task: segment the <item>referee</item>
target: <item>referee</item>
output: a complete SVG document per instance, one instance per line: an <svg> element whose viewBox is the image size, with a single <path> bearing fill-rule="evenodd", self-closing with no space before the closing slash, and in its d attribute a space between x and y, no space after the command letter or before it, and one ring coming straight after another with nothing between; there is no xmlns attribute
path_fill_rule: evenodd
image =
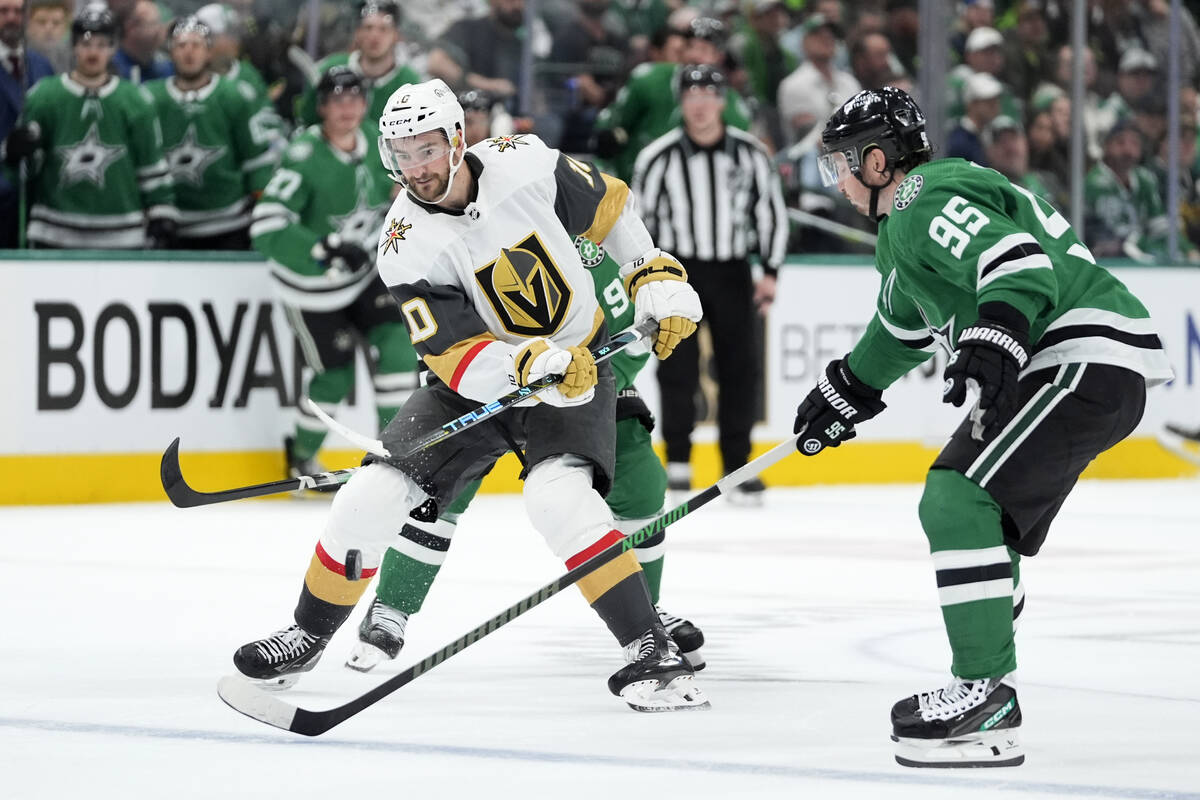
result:
<svg viewBox="0 0 1200 800"><path fill-rule="evenodd" d="M774 297L776 273L784 258L788 231L785 209L779 183L765 148L754 136L723 124L726 77L719 67L689 64L680 71L679 88L683 124L650 143L636 159L633 182L647 227L657 245L679 257L701 299L712 343L719 393L717 415L721 456L726 474L748 462L759 362L754 333L754 307L765 313ZM671 358L658 364L669 487L677 491L690 489L691 435L695 419L695 396L699 382L699 353L696 336L682 341ZM731 501L759 505L764 485L756 478L731 495ZM764 274L755 287L747 257L756 242Z"/></svg>

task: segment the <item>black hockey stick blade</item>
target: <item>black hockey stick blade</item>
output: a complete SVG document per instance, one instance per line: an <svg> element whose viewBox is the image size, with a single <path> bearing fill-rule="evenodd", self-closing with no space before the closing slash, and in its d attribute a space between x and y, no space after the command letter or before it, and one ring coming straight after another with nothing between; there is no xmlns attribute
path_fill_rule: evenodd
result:
<svg viewBox="0 0 1200 800"><path fill-rule="evenodd" d="M186 508L307 489L319 489L344 484L357 468L338 470L214 492L200 492L190 487L183 476L179 463L179 437L164 452L160 468L161 482L168 497L176 507ZM405 457L434 445L473 426L559 382L562 377L555 375L543 378L527 386L521 387L450 422L420 440L405 453ZM657 322L646 320L638 326L622 331L592 351L593 358L598 362L606 360L643 338L649 338L657 329Z"/></svg>
<svg viewBox="0 0 1200 800"><path fill-rule="evenodd" d="M246 498L306 489L317 489L343 484L355 469L339 470L215 492L204 492L193 489L184 479L179 462L179 450L180 440L178 436L164 452L160 466L160 476L163 487L168 497L176 507L188 508Z"/></svg>
<svg viewBox="0 0 1200 800"><path fill-rule="evenodd" d="M218 682L218 695L229 706L240 713L275 727L305 736L318 736L359 713L528 611L667 527L796 451L796 437L792 437L736 470L675 508L534 592L428 657L384 681L365 693L337 707L316 711L301 708L282 699L278 693L264 691L243 677L227 675Z"/></svg>

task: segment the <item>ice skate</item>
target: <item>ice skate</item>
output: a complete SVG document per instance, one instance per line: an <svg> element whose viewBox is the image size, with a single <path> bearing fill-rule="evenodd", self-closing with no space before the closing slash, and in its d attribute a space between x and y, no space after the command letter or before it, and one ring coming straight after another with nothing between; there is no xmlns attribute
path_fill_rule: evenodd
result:
<svg viewBox="0 0 1200 800"><path fill-rule="evenodd" d="M673 616L656 606L656 611L667 633L694 671L701 671L706 665L702 652L705 640L702 631L689 620Z"/></svg>
<svg viewBox="0 0 1200 800"><path fill-rule="evenodd" d="M694 671L676 648L660 625L656 625L624 648L628 663L609 678L608 685L611 692L625 700L633 710L645 712L659 712L710 708L710 704L694 681Z"/></svg>
<svg viewBox="0 0 1200 800"><path fill-rule="evenodd" d="M903 766L944 768L1017 766L1025 761L1019 741L1021 711L1017 700L1014 672L1003 677L972 680L955 679L946 688L911 696L896 703L891 712L896 761Z"/></svg>
<svg viewBox="0 0 1200 800"><path fill-rule="evenodd" d="M678 505L691 496L692 473L690 463L686 462L670 462L666 465L667 479L667 498L671 506Z"/></svg>
<svg viewBox="0 0 1200 800"><path fill-rule="evenodd" d="M754 477L732 488L727 496L728 501L735 506L753 508L762 507L764 499L765 486L759 477Z"/></svg>
<svg viewBox="0 0 1200 800"><path fill-rule="evenodd" d="M405 630L409 615L381 602L378 598L374 598L359 627L359 638L345 664L348 668L363 673L368 672L383 661L395 659L403 646Z"/></svg>
<svg viewBox="0 0 1200 800"><path fill-rule="evenodd" d="M1158 442L1167 450L1195 464L1200 464L1200 428L1187 428L1181 425L1173 424L1168 424L1157 435Z"/></svg>
<svg viewBox="0 0 1200 800"><path fill-rule="evenodd" d="M303 459L294 456L295 437L290 436L285 437L284 446L287 478L297 478L302 476L319 474L328 471L322 463L314 457ZM339 483L331 486L320 487L313 489L300 489L292 493L294 497L315 497L314 492L325 493L334 492L341 487Z"/></svg>
<svg viewBox="0 0 1200 800"><path fill-rule="evenodd" d="M233 655L234 665L241 674L264 689L275 690L287 689L297 682L301 674L314 668L331 637L315 637L294 624L265 638L243 645Z"/></svg>

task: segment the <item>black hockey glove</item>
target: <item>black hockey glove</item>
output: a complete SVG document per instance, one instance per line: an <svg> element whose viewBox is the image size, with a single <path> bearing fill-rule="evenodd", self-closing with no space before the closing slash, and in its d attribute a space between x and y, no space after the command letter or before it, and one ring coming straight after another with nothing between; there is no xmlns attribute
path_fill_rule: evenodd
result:
<svg viewBox="0 0 1200 800"><path fill-rule="evenodd" d="M178 226L175 220L167 218L151 218L147 223L147 242L146 249L159 250L168 249L174 244Z"/></svg>
<svg viewBox="0 0 1200 800"><path fill-rule="evenodd" d="M344 240L339 234L329 233L313 246L311 255L314 259L331 271L353 274L358 272L367 266L370 259L368 254L362 247Z"/></svg>
<svg viewBox="0 0 1200 800"><path fill-rule="evenodd" d="M979 399L969 416L973 424L971 435L977 442L987 441L1007 425L1019 407L1019 373L1029 362L1029 324L1024 315L1006 303L993 302L980 305L980 319L958 335L958 346L943 374L944 382L944 401L959 407L966 401L969 388L979 393Z"/></svg>
<svg viewBox="0 0 1200 800"><path fill-rule="evenodd" d="M797 442L797 450L806 455L814 455L827 447L834 447L856 436L855 424L872 418L885 409L886 405L881 399L882 392L865 384L854 375L843 357L827 364L825 373L798 408L793 432L802 435Z"/></svg>
<svg viewBox="0 0 1200 800"><path fill-rule="evenodd" d="M9 166L16 167L20 161L36 153L40 147L41 137L40 126L35 122L31 122L14 127L5 141L5 161Z"/></svg>

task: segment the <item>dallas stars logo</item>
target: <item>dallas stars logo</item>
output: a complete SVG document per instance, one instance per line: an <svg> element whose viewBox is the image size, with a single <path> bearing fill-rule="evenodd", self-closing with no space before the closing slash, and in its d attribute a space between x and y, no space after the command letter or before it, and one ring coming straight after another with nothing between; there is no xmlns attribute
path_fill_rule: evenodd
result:
<svg viewBox="0 0 1200 800"><path fill-rule="evenodd" d="M88 181L103 189L105 185L105 177L108 167L123 156L126 149L122 146L108 146L101 141L98 131L98 123L93 123L84 137L74 145L60 146L55 148L62 162L62 169L60 175L60 187L70 183Z"/></svg>
<svg viewBox="0 0 1200 800"><path fill-rule="evenodd" d="M394 219L389 224L381 249L385 254L390 251L398 254L398 242L406 239L405 234L413 226L410 224L406 224L402 216L398 221Z"/></svg>
<svg viewBox="0 0 1200 800"><path fill-rule="evenodd" d="M920 175L913 175L906 178L897 188L894 197L894 206L895 210L900 211L904 209L914 201L919 193L923 186L923 177Z"/></svg>
<svg viewBox="0 0 1200 800"><path fill-rule="evenodd" d="M575 245L580 256L581 262L585 268L593 268L604 260L605 252L601 246L580 235L575 238Z"/></svg>
<svg viewBox="0 0 1200 800"><path fill-rule="evenodd" d="M227 148L223 146L207 147L197 141L195 124L189 126L179 144L166 150L167 159L176 182L184 182L198 187L203 185L203 176L208 167L221 158Z"/></svg>
<svg viewBox="0 0 1200 800"><path fill-rule="evenodd" d="M520 134L516 135L508 135L495 137L489 140L489 147L494 147L498 149L498 152L504 152L509 149L514 149L519 145L528 145L528 142L523 141L525 134Z"/></svg>
<svg viewBox="0 0 1200 800"><path fill-rule="evenodd" d="M344 240L357 241L365 241L369 233L373 236L378 230L381 214L380 209L371 206L364 193L359 193L355 207L345 214L340 216L330 215L329 220L332 228L340 233Z"/></svg>

